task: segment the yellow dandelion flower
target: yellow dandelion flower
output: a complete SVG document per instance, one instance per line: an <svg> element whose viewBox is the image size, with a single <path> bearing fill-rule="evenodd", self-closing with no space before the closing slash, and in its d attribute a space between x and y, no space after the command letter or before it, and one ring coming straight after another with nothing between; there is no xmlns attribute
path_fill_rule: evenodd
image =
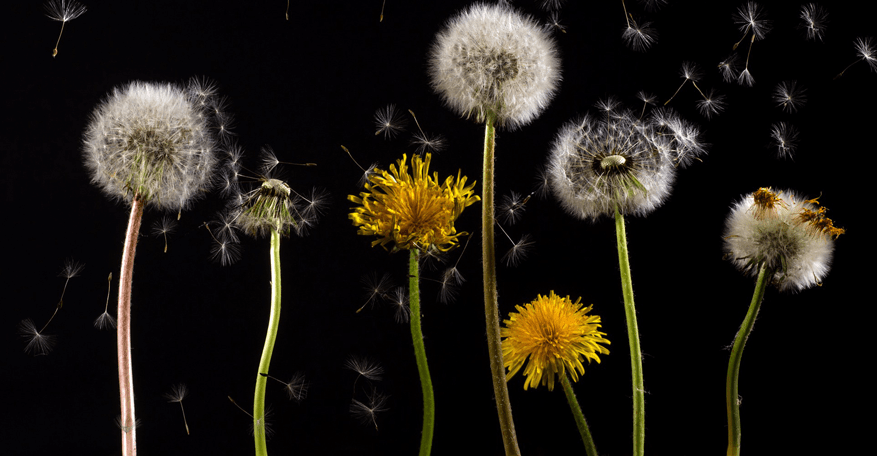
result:
<svg viewBox="0 0 877 456"><path fill-rule="evenodd" d="M387 244L392 244L392 250L411 249L448 251L456 246L459 238L469 233L455 231L454 222L466 207L481 199L473 194L474 182L466 187L467 178L458 174L455 180L451 175L441 184L437 173L429 174L431 154L426 154L425 159L415 154L411 160L411 173L409 174L406 155L387 171L376 169L360 196L349 195L348 200L358 204L348 216L359 229L357 234L378 237L372 244L387 248Z"/></svg>
<svg viewBox="0 0 877 456"><path fill-rule="evenodd" d="M505 366L508 370L507 380L514 376L525 364L524 373L526 377L524 389L542 384L553 390L555 375L565 375L566 370L574 382L585 372L582 359L600 361L598 354L608 354L610 350L598 344L610 344L609 340L604 338L605 333L599 331L602 319L597 315L587 315L593 307L580 305L581 297L575 303L568 297L560 298L552 290L548 296L538 295L536 299L523 306L516 306L517 312L512 312L504 322L506 327L501 329L502 349Z"/></svg>

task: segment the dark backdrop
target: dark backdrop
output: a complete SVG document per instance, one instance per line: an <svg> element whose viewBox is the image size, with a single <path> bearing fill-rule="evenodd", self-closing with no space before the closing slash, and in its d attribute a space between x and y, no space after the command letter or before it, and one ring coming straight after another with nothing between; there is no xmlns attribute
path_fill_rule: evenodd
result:
<svg viewBox="0 0 877 456"><path fill-rule="evenodd" d="M388 104L415 111L425 132L443 135L448 146L432 159L442 177L460 170L479 183L483 127L455 116L432 90L426 72L429 47L445 21L469 1L387 1L383 23L378 21L381 0L293 2L287 22L284 2L148 1L87 1L88 13L67 23L56 59L50 55L61 24L45 18L39 1L9 3L2 17L4 79L0 196L7 210L1 229L6 246L0 326L3 392L0 453L13 455L78 454L109 455L121 452L114 334L91 327L106 300L108 272L117 277L128 210L93 187L81 159L81 139L92 109L112 88L132 80L183 82L195 75L215 80L235 119L235 138L253 164L262 145L271 145L282 161L318 163L317 168L286 167L284 176L295 189L323 188L330 193L328 208L309 236L282 241L283 311L271 372L284 380L301 371L310 383L308 397L300 403L288 401L278 383L270 383L267 399L274 411L270 454L413 454L420 443L420 391L408 327L395 323L390 305L355 311L367 300L360 279L388 272L399 286L405 282L407 256L371 247L346 218L361 173L339 146L344 144L360 162L386 166L412 151L410 131L391 141L375 135L374 112ZM671 198L647 218L628 218L628 234L644 361L646 396L646 450L651 454L722 454L727 446L724 383L730 345L747 309L754 283L723 259L722 231L731 203L761 186L792 189L822 200L839 226L849 231L837 241L834 262L823 286L795 294L769 290L744 357L741 376L743 443L748 454L846 453L867 427L848 410L873 407L864 370L872 313L866 293L869 248L866 239L877 75L860 61L838 80L831 79L857 57L852 41L873 32L873 14L855 1L833 1L824 42L807 41L799 24L800 2L765 2L775 28L752 48L750 67L757 83L751 88L722 82L717 66L741 35L731 18L740 1L674 1L653 13L631 0L627 9L652 20L661 37L646 54L628 50L620 39L625 22L620 2L566 2L559 14L567 33L555 31L564 77L554 101L535 122L517 130L497 132L497 199L514 192L528 194L538 187L537 173L560 126L610 95L637 109L636 91L654 92L662 104L679 85L682 61L696 62L704 72L700 88L713 88L726 96L727 111L709 121L696 112L697 91L687 85L670 104L685 118L700 125L711 148L702 161L680 171ZM249 409L269 308L268 240L244 238L241 261L225 268L210 260L211 239L202 223L213 219L222 199L213 194L184 213L163 254L164 240L149 233L161 213L147 210L136 257L132 330L140 454L251 454L250 419L227 400L228 395ZM612 220L586 223L566 215L552 196L532 197L519 223L504 226L513 238L529 233L535 244L523 263L498 267L501 314L552 290L594 304L612 348L575 386L601 455L617 456L631 453L630 372ZM456 225L474 236L458 267L467 280L452 303L439 303L436 282L448 264L424 268L423 325L437 404L434 454L503 454L487 361L478 241L480 204L466 210ZM521 376L508 383L521 449L527 456L584 451L561 390L524 390ZM15 327L27 317L41 327L51 314L65 281L57 275L67 257L87 264L79 277L70 280L64 306L44 333L58 336L49 356L29 356ZM350 417L350 403L371 388L388 395L388 410L378 415L379 431ZM808 103L796 114L783 113L770 98L775 85L792 79L807 88ZM783 120L801 131L794 159L777 159L769 128ZM342 367L351 355L372 357L384 366L384 380L368 383ZM178 406L162 397L181 381L190 388L184 403L192 435L185 434ZM514 4L543 22L548 16L533 0ZM498 254L511 247L498 231Z"/></svg>

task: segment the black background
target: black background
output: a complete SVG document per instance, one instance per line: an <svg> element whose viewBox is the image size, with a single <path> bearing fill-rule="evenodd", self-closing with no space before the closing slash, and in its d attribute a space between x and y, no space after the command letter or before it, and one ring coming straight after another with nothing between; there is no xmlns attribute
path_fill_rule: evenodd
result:
<svg viewBox="0 0 877 456"><path fill-rule="evenodd" d="M402 286L408 257L375 248L346 220L361 172L338 146L345 145L361 163L388 165L413 150L408 132L391 141L375 135L373 112L390 103L415 112L425 131L445 137L448 147L432 159L442 177L460 170L479 183L484 127L460 118L441 104L426 75L428 49L445 21L470 2L387 1L384 20L378 22L381 0L292 2L289 22L284 17L285 2L149 1L87 2L88 12L67 24L56 59L50 56L61 23L48 20L36 0L6 5L2 20L4 78L0 196L7 210L1 227L6 246L0 328L3 398L0 452L11 455L120 454L120 432L113 423L119 413L114 334L91 327L106 300L108 272L117 277L128 211L93 187L81 161L81 139L92 109L114 87L133 80L183 82L195 75L216 80L236 119L235 138L254 161L261 146L269 143L283 161L319 163L315 168L286 167L284 176L295 189L323 188L331 194L329 207L309 236L282 241L283 313L270 372L283 379L300 370L310 382L309 395L300 405L287 400L278 383L268 383L275 435L268 442L270 454L410 454L418 451L421 416L420 389L407 325L395 324L389 305L354 312L366 301L360 278L387 272ZM670 105L703 128L710 154L678 174L671 198L647 218L628 218L628 237L644 359L647 453L689 455L722 454L727 443L724 384L730 345L746 311L754 283L721 258L723 224L731 203L761 186L792 189L821 199L838 225L849 231L837 241L833 267L822 286L795 294L768 290L741 368L743 444L747 454L848 453L864 434L867 422L853 419L849 408L873 408L864 366L869 356L871 309L864 282L868 279L867 215L870 211L876 74L860 61L838 80L831 79L856 58L853 39L873 34L873 15L856 1L831 1L825 42L807 41L798 25L799 2L770 2L765 6L775 28L752 49L750 69L757 83L751 88L723 82L716 68L742 34L731 20L739 1L674 1L654 13L630 0L628 10L654 21L660 40L648 53L632 52L620 40L625 22L620 2L566 2L559 15L567 33L555 33L564 77L554 101L536 121L515 131L498 131L496 195L535 191L538 172L561 125L610 95L638 110L637 90L653 92L662 103L677 89L682 61L696 62L705 73L700 85L725 94L728 110L709 121L696 112L697 91L687 85ZM149 234L160 213L148 209L136 256L132 325L138 444L141 454L247 454L253 450L248 417L229 402L227 395L249 409L269 308L268 240L244 239L242 260L225 268L210 260L211 237L201 225L214 218L222 199L213 194L184 213L165 255L163 240ZM612 220L590 223L571 218L551 196L531 199L520 223L505 227L514 238L529 233L536 244L518 267L498 267L501 314L552 290L593 303L613 350L574 385L601 455L631 454L630 371ZM423 270L423 326L437 404L433 454L502 454L486 349L478 242L472 242L458 265L467 280L453 304L438 304L435 280L448 265ZM529 456L584 451L561 390L524 390L521 376L508 383L521 450ZM378 415L379 431L349 416L351 399L363 400L368 384L342 365L353 354L381 361L385 379L370 385L389 396L389 410ZM41 327L53 310L65 281L57 275L67 257L87 264L81 275L70 281L64 307L44 333L57 336L58 344L48 356L29 356L15 327L27 317ZM774 86L788 79L807 87L808 103L796 114L783 113L770 98ZM772 122L789 121L801 132L795 159L778 159L769 137ZM184 403L192 433L186 436L178 407L161 397L181 381L191 390ZM479 239L479 203L466 210L456 225ZM548 17L536 2L520 0L515 5L543 22ZM511 246L497 231L499 255Z"/></svg>

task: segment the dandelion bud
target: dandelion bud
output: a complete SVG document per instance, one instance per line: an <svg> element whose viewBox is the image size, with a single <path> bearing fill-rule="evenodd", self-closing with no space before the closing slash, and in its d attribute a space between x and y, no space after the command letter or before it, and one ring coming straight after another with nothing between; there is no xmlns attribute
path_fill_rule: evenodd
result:
<svg viewBox="0 0 877 456"><path fill-rule="evenodd" d="M92 176L92 181L111 197L127 201L137 198L167 210L183 209L211 183L211 171L216 160L215 153L216 148L209 115L198 94L168 83L155 83L135 81L125 86L116 88L94 111L84 137L84 161Z"/></svg>
<svg viewBox="0 0 877 456"><path fill-rule="evenodd" d="M484 122L490 113L495 115L497 124L507 126L512 129L528 123L538 116L552 99L560 78L560 62L552 39L544 26L504 5L475 4L449 21L445 29L439 33L431 52L429 68L433 87L453 110L468 118L474 116L476 121Z"/></svg>
<svg viewBox="0 0 877 456"><path fill-rule="evenodd" d="M734 206L726 222L725 248L737 268L752 276L757 276L759 268L764 263L773 273L773 280L780 290L802 290L818 284L828 272L833 250L833 238L845 233L843 229L835 227L832 221L824 216L826 209L819 206L817 199L805 200L790 191L775 192L769 188L762 188L746 196Z"/></svg>

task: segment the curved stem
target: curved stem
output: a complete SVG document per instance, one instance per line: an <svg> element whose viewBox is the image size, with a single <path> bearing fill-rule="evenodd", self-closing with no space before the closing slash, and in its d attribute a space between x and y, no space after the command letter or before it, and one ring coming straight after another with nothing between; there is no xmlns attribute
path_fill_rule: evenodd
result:
<svg viewBox="0 0 877 456"><path fill-rule="evenodd" d="M139 194L135 194L133 201L126 234L121 267L117 314L118 321L117 328L117 354L121 412L119 425L122 431L122 456L136 456L136 419L134 405L133 379L131 353L131 303L133 268L137 242L144 208L144 203Z"/></svg>
<svg viewBox="0 0 877 456"><path fill-rule="evenodd" d="M642 456L644 452L644 387L641 352L639 340L639 334L636 316L630 267L628 255L624 218L616 204L615 211L616 235L619 259L619 264L624 302L625 313L627 324L632 374L633 404L633 456Z"/></svg>
<svg viewBox="0 0 877 456"><path fill-rule="evenodd" d="M267 332L256 378L253 410L255 447L257 456L267 456L265 398L267 378L259 373L268 374L270 363L279 326L281 306L281 280L280 257L280 233L276 230L272 230L270 244L271 286L271 307Z"/></svg>
<svg viewBox="0 0 877 456"><path fill-rule="evenodd" d="M567 400L569 404L585 447L588 456L597 456L596 448L589 430L587 423L580 406L577 400L567 373L563 373L560 377Z"/></svg>
<svg viewBox="0 0 877 456"><path fill-rule="evenodd" d="M485 124L482 203L482 253L487 341L496 403L506 455L520 455L510 404L501 347L499 310L497 297L494 234L495 215L494 210L494 185L495 113L488 112Z"/></svg>
<svg viewBox="0 0 877 456"><path fill-rule="evenodd" d="M423 399L423 413L422 436L419 456L426 456L430 454L434 430L435 412L434 393L426 356L421 325L419 282L419 251L413 248L410 252L409 267L409 288L410 326L416 361L421 383Z"/></svg>
<svg viewBox="0 0 877 456"><path fill-rule="evenodd" d="M728 443L727 456L736 456L740 454L741 432L739 403L738 398L738 385L739 371L744 347L754 325L771 274L763 263L760 267L755 289L749 309L741 327L737 334L730 358L726 381L726 402L728 421Z"/></svg>

